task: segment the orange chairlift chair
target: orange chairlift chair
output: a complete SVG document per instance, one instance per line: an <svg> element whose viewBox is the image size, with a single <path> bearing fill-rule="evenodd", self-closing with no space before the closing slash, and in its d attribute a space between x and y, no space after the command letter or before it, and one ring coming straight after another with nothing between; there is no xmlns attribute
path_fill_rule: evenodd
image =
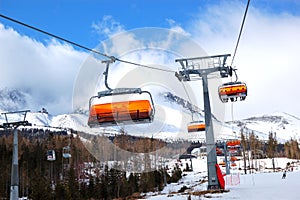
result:
<svg viewBox="0 0 300 200"><path fill-rule="evenodd" d="M238 97L239 97L241 101L245 100L247 95L247 87L245 83L239 82L229 82L221 85L218 89L220 100L225 103L230 99L232 102L237 101Z"/></svg>
<svg viewBox="0 0 300 200"><path fill-rule="evenodd" d="M205 131L205 122L200 120L196 121L194 121L194 117L193 117L194 112L192 112L192 119L193 121L188 124L188 133L198 132L203 131Z"/></svg>
<svg viewBox="0 0 300 200"><path fill-rule="evenodd" d="M223 77L228 77L228 75L232 77L233 73L235 74L236 80L234 81L229 82L225 83L220 86L219 85L218 91L219 97L222 102L225 103L229 101L229 99L233 102L237 101L238 99L241 101L245 100L247 95L247 87L245 83L238 81L238 77L236 71L236 69L234 69L231 67L229 67L227 73L225 72L222 73L226 75L223 75Z"/></svg>
<svg viewBox="0 0 300 200"><path fill-rule="evenodd" d="M192 132L205 131L205 123L202 121L192 121L194 122L190 122L188 125L188 132L190 133Z"/></svg>
<svg viewBox="0 0 300 200"><path fill-rule="evenodd" d="M241 143L241 141L239 140L231 140L226 142L227 147L232 148L240 147Z"/></svg>
<svg viewBox="0 0 300 200"><path fill-rule="evenodd" d="M117 93L115 90L99 92L98 96L94 96L90 98L89 108L90 112L89 115L88 124L90 127L101 126L110 126L115 125L118 123L128 124L133 123L149 123L153 121L154 115L154 106L152 97L150 93L146 91L143 91L139 88L119 88ZM117 102L113 102L97 104L92 104L92 100L95 98L99 98L107 96L115 95L134 94L135 93L139 94L144 93L148 93L150 97L150 101L146 99L147 100L134 100Z"/></svg>
<svg viewBox="0 0 300 200"><path fill-rule="evenodd" d="M100 91L97 96L92 96L89 101L89 111L88 126L92 128L98 126L112 126L117 125L117 123L127 124L148 123L152 122L154 118L155 109L151 93L147 91L142 91L141 88L120 88L112 89L108 86L107 82L108 68L111 61L107 61L107 65L105 74L105 84L108 90L104 91ZM96 98L100 99L100 98L104 97L118 95L141 94L143 93L148 94L150 100L146 99L138 100L129 100L115 102L99 103L93 104L93 100Z"/></svg>

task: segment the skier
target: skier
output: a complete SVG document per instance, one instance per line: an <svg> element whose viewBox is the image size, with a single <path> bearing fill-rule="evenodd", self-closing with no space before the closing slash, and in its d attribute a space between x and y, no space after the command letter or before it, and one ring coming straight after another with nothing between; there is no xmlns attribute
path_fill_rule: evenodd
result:
<svg viewBox="0 0 300 200"><path fill-rule="evenodd" d="M284 170L282 177L282 179L285 179L286 177L286 170Z"/></svg>

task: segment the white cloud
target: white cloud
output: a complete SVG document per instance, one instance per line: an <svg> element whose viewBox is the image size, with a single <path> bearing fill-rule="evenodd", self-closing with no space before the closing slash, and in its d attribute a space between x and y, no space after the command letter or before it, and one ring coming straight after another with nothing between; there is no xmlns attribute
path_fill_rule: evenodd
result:
<svg viewBox="0 0 300 200"><path fill-rule="evenodd" d="M109 37L124 31L124 27L121 23L117 21L110 15L105 15L107 16L103 16L102 20L98 22L94 22L92 25L92 27L99 35L103 35L107 37Z"/></svg>
<svg viewBox="0 0 300 200"><path fill-rule="evenodd" d="M75 50L69 45L60 43L54 40L49 41L44 44L38 41L32 39L26 36L21 35L11 28L5 27L0 23L0 67L1 65L0 82L1 88L7 87L19 89L28 92L36 100L34 108L29 109L36 110L45 107L52 113L58 113L71 112L72 106L72 98L73 84L79 69L86 55L86 54Z"/></svg>
<svg viewBox="0 0 300 200"><path fill-rule="evenodd" d="M245 102L235 103L234 110L235 118L247 117L255 114L270 113L276 111L284 111L299 116L300 110L298 103L300 96L298 86L298 74L300 73L298 53L300 52L300 17L285 13L273 14L275 13L268 13L263 10L250 6L234 63L238 70L239 79L247 83L249 91L248 96ZM227 1L217 5L211 6L204 12L195 17L188 28L194 37L210 55L229 53L233 54L245 8L245 5L237 1Z"/></svg>
<svg viewBox="0 0 300 200"><path fill-rule="evenodd" d="M171 30L174 31L175 31L183 35L190 36L190 34L183 29L181 25L176 22L175 20L171 19L166 19L166 21L167 21L169 25Z"/></svg>
<svg viewBox="0 0 300 200"><path fill-rule="evenodd" d="M234 104L235 118L241 118L262 113L268 113L276 111L284 111L299 116L300 108L297 101L300 97L297 81L300 70L298 66L298 52L300 52L300 17L285 13L278 14L270 13L250 5L244 29L234 64L238 69L239 79L247 83L249 90L248 96L245 102L238 102ZM68 45L60 43L54 40L43 43L21 35L15 31L0 24L0 64L1 68L0 79L1 87L19 88L30 92L37 100L37 106L46 107L50 112L61 113L71 111L73 85L87 55L74 49ZM169 60L164 60L157 55L147 52L133 53L142 49L146 43L151 47L158 46L162 49L170 49L174 52L179 49L192 57L204 55L194 51L191 43L173 44L172 42L176 36L175 32L193 39L210 55L233 53L245 8L245 4L238 1L222 1L221 3L208 6L186 24L180 25L171 19L167 19L171 30L175 31L164 40L160 38L150 44L144 39L148 37L158 37L154 34L147 35L147 31L140 30L142 37L136 36L130 32L124 33L125 27L111 16L104 16L101 22L94 23L92 27L101 35L112 36L111 43L101 43L103 52L124 58L134 62L145 64L169 64ZM97 63L92 62L93 69L85 68L87 75L84 80L89 79L91 73L98 68ZM126 73L124 68L120 65L121 70L115 73L116 78ZM229 121L231 119L230 112L230 104L228 104ZM112 85L117 84L118 80L111 81ZM174 62L173 67L179 65ZM99 76L98 71L94 79ZM83 83L80 88L85 89ZM103 65L99 72L103 71ZM139 34L138 30L133 32ZM155 59L150 56L155 55Z"/></svg>

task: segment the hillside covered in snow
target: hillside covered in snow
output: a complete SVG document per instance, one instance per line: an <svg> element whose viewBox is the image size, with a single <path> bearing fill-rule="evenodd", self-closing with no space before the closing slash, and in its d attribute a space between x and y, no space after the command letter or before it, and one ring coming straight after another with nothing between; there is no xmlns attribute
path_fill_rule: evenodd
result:
<svg viewBox="0 0 300 200"><path fill-rule="evenodd" d="M108 134L118 134L121 129L132 135L146 137L151 137L168 140L173 139L183 139L195 141L205 141L205 132L191 133L187 134L187 125L191 120L191 111L195 111L199 113L199 119L203 119L204 113L200 108L181 98L168 92L163 93L161 92L155 95L158 106L156 108L156 114L153 122L145 125L137 125L106 127L90 128L87 126L88 112L79 112L53 115L43 108L41 111L32 111L27 114L26 120L33 124L34 128L51 128L71 129L91 134L97 134L101 133ZM270 131L275 132L278 140L282 142L291 139L300 139L300 118L283 112L275 112L277 113L267 114L260 116L252 116L246 119L238 120L231 122L223 122L213 117L213 122L215 133L215 139L219 140L239 138L241 130L245 133L249 133L254 132L261 140L267 140ZM16 90L10 90L6 88L0 91L0 113L9 111L20 110L30 107L31 98L29 94ZM10 115L9 121L18 121L24 117L21 115ZM0 124L5 123L5 117L2 113L0 116Z"/></svg>

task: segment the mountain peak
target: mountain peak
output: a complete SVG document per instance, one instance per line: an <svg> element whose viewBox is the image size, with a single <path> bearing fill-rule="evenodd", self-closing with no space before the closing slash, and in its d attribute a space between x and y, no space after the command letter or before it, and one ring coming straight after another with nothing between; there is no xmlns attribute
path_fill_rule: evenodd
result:
<svg viewBox="0 0 300 200"><path fill-rule="evenodd" d="M0 106L0 110L5 111L13 111L25 109L28 105L28 100L30 99L30 95L17 89L2 88L4 89L0 89L0 102L1 102Z"/></svg>

